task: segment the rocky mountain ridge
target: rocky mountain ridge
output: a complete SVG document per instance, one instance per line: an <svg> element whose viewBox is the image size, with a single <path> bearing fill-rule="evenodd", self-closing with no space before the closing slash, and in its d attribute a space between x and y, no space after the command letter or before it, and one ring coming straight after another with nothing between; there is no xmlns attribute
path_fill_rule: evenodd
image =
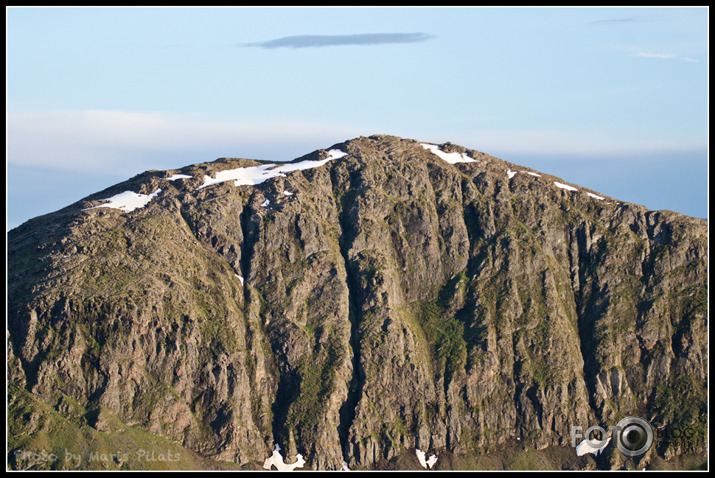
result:
<svg viewBox="0 0 715 478"><path fill-rule="evenodd" d="M18 468L71 468L71 462L60 460L64 448L90 468L143 468L149 465L127 450L162 447L184 458L159 464L180 467L260 467L279 444L291 458L301 453L307 468L321 469L421 468L414 450L437 455L436 468L544 467L561 468L660 466L690 454L703 457L706 449L707 341L707 224L702 220L622 202L542 173L452 144L434 145L388 136L368 136L348 141L277 166L258 161L226 158L169 172L149 171L52 214L29 221L8 233L8 357L9 465ZM637 461L608 450L599 457L577 457L572 445L572 426L611 425L628 415L642 416L661 429L689 427L696 438L686 443L665 437ZM523 461L489 460L509 448ZM51 449L58 460L32 459ZM106 449L113 459L89 461Z"/></svg>

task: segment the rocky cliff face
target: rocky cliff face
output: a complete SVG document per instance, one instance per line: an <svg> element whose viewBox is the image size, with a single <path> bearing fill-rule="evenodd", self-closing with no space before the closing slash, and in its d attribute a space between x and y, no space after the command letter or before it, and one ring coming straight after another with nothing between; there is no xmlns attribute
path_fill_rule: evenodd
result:
<svg viewBox="0 0 715 478"><path fill-rule="evenodd" d="M613 425L623 416L639 415L658 427L691 427L696 438L688 443L660 437L639 463L641 467L705 450L707 355L707 227L704 221L667 211L650 211L450 143L438 146L387 136L372 136L335 145L275 169L261 162L228 158L171 172L150 171L52 214L33 219L8 233L8 339L9 463L16 468L72 468L75 454L86 468L190 467L261 466L278 442L291 459L299 452L313 469L416 467L415 448L438 455L437 467L479 467L481 458L513 446L526 453L561 449L561 456L534 466L584 468L634 466L617 452L577 459L571 439L572 426ZM139 461L135 450L158 447L181 456L178 460ZM55 461L37 454L54 452Z"/></svg>

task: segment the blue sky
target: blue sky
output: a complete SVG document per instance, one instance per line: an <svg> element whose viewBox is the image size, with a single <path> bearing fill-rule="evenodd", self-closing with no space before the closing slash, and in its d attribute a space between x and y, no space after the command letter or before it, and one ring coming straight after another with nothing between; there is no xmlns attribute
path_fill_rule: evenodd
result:
<svg viewBox="0 0 715 478"><path fill-rule="evenodd" d="M226 156L285 161L360 135L389 134L436 143L449 141L545 172L614 197L655 209L667 209L707 218L708 86L708 8L404 8L6 8L7 40L7 229L13 228L32 217L54 211L90 194L149 169L173 169Z"/></svg>

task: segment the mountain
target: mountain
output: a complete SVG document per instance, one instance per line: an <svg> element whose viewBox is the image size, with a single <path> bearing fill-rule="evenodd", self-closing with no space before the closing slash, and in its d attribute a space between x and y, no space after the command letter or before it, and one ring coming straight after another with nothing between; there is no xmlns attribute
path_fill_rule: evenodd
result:
<svg viewBox="0 0 715 478"><path fill-rule="evenodd" d="M706 461L707 379L707 222L668 211L652 211L452 143L434 145L388 136L359 137L277 166L257 160L225 158L172 171L149 171L60 210L29 221L8 233L8 463L11 468L177 469L182 468L244 469L285 462L311 469L393 469L648 468L689 467ZM642 417L658 430L653 444L644 455L628 458L611 444L600 453L577 455L572 427L610 426L629 416Z"/></svg>

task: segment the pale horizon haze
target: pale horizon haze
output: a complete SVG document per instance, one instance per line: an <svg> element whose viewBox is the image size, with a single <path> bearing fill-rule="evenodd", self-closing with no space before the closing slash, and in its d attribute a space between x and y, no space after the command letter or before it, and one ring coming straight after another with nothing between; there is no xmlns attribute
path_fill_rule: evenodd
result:
<svg viewBox="0 0 715 478"><path fill-rule="evenodd" d="M708 71L709 7L293 7L6 7L6 113L7 231L36 216L50 213L147 170L175 169L228 156L283 162L355 137L384 133L434 143L453 142L653 210L666 209L697 217L708 218Z"/></svg>

